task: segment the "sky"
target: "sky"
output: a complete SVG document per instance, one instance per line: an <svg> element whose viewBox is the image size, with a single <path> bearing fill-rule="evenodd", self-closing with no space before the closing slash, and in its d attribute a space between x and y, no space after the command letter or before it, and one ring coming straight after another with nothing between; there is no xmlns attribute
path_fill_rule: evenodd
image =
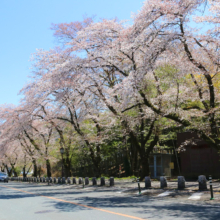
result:
<svg viewBox="0 0 220 220"><path fill-rule="evenodd" d="M74 21L82 20L84 15L91 16L95 15L98 18L103 18L112 19L116 17L122 20L127 20L131 19L131 13L140 10L144 0L113 0L109 1L101 0L48 0L1 0L0 11L0 84L0 104L7 104L11 103L18 106L21 96L17 94L30 79L31 71L30 69L31 65L30 58L32 53L36 52L37 48L48 50L56 46L57 42L53 36L53 32L50 28L52 23L66 23Z"/></svg>

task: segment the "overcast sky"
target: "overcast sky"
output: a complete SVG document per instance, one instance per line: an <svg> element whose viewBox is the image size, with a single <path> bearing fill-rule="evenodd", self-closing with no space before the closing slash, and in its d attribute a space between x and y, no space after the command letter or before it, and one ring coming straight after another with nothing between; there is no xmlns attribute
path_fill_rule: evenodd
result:
<svg viewBox="0 0 220 220"><path fill-rule="evenodd" d="M0 41L0 104L9 103L18 104L21 97L18 94L19 90L28 82L30 73L30 63L29 61L31 54L35 52L37 48L41 48L47 50L54 47L56 44L55 38L53 36L53 32L50 28L52 23L60 23L81 20L85 14L88 16L96 15L96 18L105 18L109 19L117 17L121 20L130 19L132 12L136 12L141 9L143 0L113 0L109 1L99 0L46 0L1 0L0 13L0 29L1 27Z"/></svg>

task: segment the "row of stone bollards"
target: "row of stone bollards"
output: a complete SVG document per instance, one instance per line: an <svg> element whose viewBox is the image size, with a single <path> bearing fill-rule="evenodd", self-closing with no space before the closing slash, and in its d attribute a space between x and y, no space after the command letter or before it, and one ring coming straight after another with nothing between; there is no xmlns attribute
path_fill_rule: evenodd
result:
<svg viewBox="0 0 220 220"><path fill-rule="evenodd" d="M19 177L12 177L8 180L15 181L31 182L42 183L47 183L70 184L77 184L77 180L74 176L72 179L69 177L66 179L65 177L51 178L53 177L48 178L42 177L27 177L23 178ZM202 175L198 176L199 190L207 190L207 183L206 176ZM184 176L178 176L178 189L180 190L185 189L185 181L186 183ZM78 180L78 184L89 185L90 179L89 181L89 177L85 177L85 179L79 176ZM161 176L160 179L160 188L162 188L162 189L167 187L167 180L165 176ZM145 176L145 188L150 188L151 186L151 180L149 176ZM105 177L101 177L100 182L100 186L105 186L106 182ZM114 177L110 177L109 182L109 186L114 186ZM97 185L97 181L96 177L92 177L92 185Z"/></svg>
<svg viewBox="0 0 220 220"><path fill-rule="evenodd" d="M13 177L9 178L10 181L27 182L45 183L50 183L67 184L77 184L77 181L75 177L72 178L72 181L70 177L69 177L66 179L65 177L51 178L53 177L48 178L42 177L27 177L23 178L19 177ZM82 177L79 177L78 180L78 184L89 185L89 177L85 177L85 182ZM100 186L105 186L106 184L106 182L105 177L101 177L100 182ZM109 182L109 186L114 186L114 177L110 177ZM96 177L93 177L92 180L92 185L97 185L97 181Z"/></svg>
<svg viewBox="0 0 220 220"><path fill-rule="evenodd" d="M202 175L201 174L198 178L199 188L199 190L207 190L207 183L206 176ZM178 176L178 189L181 190L185 189L185 181L186 183L184 176ZM160 178L160 188L162 188L162 189L166 187L167 187L167 181L166 177L162 176ZM151 187L151 180L149 176L148 176L146 177L145 178L145 188L147 188Z"/></svg>

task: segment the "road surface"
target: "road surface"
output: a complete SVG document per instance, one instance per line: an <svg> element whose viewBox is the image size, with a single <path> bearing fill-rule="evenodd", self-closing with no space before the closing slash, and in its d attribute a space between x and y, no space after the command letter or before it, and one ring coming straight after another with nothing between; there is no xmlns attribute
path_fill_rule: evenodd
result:
<svg viewBox="0 0 220 220"><path fill-rule="evenodd" d="M0 220L54 220L62 219L65 220L73 219L78 220L125 220L134 219L138 220L147 219L151 220L160 219L181 219L204 220L202 219L215 220L220 219L220 204L218 200L208 201L209 194L201 192L191 193L177 193L171 190L166 190L159 192L152 193L152 191L147 192L146 195L139 195L135 192L129 193L117 187L110 187L88 186L84 188L80 185L53 185L47 186L46 184L26 183L13 182L5 183L0 183Z"/></svg>

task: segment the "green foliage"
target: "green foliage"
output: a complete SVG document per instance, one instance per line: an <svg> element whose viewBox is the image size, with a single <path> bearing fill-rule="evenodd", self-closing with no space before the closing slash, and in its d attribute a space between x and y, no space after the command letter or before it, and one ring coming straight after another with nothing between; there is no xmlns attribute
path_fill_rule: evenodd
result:
<svg viewBox="0 0 220 220"><path fill-rule="evenodd" d="M22 170L20 167L15 167L14 169L18 176L19 176Z"/></svg>
<svg viewBox="0 0 220 220"><path fill-rule="evenodd" d="M188 109L192 109L194 108L197 109L195 108L204 109L204 107L201 101L195 100L196 101L188 100L186 102L181 104L181 108L187 110Z"/></svg>
<svg viewBox="0 0 220 220"><path fill-rule="evenodd" d="M178 70L177 68L168 64L166 64L164 65L159 67L155 70L155 74L158 78L160 81L160 86L163 92L164 92L169 89L172 85L173 84L179 83L180 81L177 76Z"/></svg>

